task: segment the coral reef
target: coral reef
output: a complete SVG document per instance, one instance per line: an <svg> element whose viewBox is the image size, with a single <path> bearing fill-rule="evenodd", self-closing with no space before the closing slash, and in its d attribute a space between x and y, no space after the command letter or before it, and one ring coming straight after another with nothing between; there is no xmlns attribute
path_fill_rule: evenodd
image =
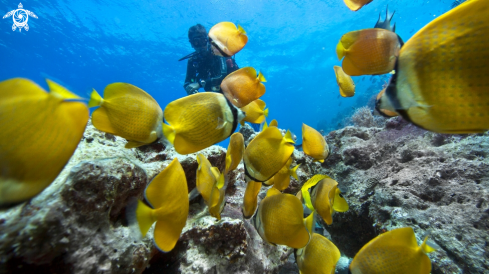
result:
<svg viewBox="0 0 489 274"><path fill-rule="evenodd" d="M79 147L63 171L51 185L28 203L0 212L0 273L222 273L299 273L290 248L264 243L250 222L242 218L241 203L246 186L242 164L229 175L225 207L220 222L209 216L201 197L191 200L189 216L176 247L170 253L162 253L155 248L152 239L152 230L142 239L136 227L127 223L125 216L126 205L132 197L142 197L145 186L177 156L184 169L190 192L195 186L195 173L197 166L195 154L181 155L160 143L156 143L136 149L124 149L125 139L98 131L89 123ZM461 135L444 135L425 131L397 117L386 120L373 116L369 108L357 110L352 121L357 126L349 126L329 133L325 137L330 149L330 155L323 164L315 162L301 151L294 151L294 165L301 164L297 172L299 180L292 179L285 192L294 194L298 192L302 184L315 174L326 174L336 179L350 206L349 212L334 214L331 227L323 223L324 231L317 231L329 238L337 245L343 255L337 266L337 273L346 273L349 261L363 245L384 231L406 226L413 228L420 243L426 233L441 248L430 255L433 267L432 273L487 273L489 269L489 164L489 134ZM200 152L222 170L225 162L225 148L213 146ZM245 126L241 129L247 144L256 134L251 127ZM259 194L259 202L265 197L267 188L263 187Z"/></svg>

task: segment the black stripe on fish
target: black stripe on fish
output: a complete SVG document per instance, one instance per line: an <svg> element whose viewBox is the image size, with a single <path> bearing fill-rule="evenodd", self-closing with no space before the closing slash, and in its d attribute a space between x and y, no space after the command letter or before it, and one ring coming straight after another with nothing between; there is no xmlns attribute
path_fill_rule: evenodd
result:
<svg viewBox="0 0 489 274"><path fill-rule="evenodd" d="M222 50L222 49L218 47L216 43L209 37L209 40L211 44L212 45L225 57L231 57L231 56L227 54L223 51Z"/></svg>
<svg viewBox="0 0 489 274"><path fill-rule="evenodd" d="M237 127L238 121L238 111L236 107L225 97L225 99L229 107L230 108L233 115L233 124L232 129L228 137L230 137L235 131Z"/></svg>

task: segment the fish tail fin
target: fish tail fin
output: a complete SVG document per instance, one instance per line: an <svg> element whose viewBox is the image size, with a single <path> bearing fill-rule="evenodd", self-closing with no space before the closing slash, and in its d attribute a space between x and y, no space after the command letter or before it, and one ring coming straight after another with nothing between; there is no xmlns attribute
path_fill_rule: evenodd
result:
<svg viewBox="0 0 489 274"><path fill-rule="evenodd" d="M296 142L293 139L292 135L290 131L291 130L287 130L287 131L284 138L287 143L291 143L293 144Z"/></svg>
<svg viewBox="0 0 489 274"><path fill-rule="evenodd" d="M315 222L316 224L315 217L315 210L313 210L309 215L308 217L304 218L304 223L310 235L311 235L315 232L314 230Z"/></svg>
<svg viewBox="0 0 489 274"><path fill-rule="evenodd" d="M267 82L264 76L260 71L257 78L261 81L259 82Z"/></svg>
<svg viewBox="0 0 489 274"><path fill-rule="evenodd" d="M267 127L268 129L268 125L266 121L265 120L263 124L262 124L260 132L263 132Z"/></svg>
<svg viewBox="0 0 489 274"><path fill-rule="evenodd" d="M88 105L89 108L98 106L102 105L103 101L103 99L95 89L93 89L92 94L91 92L90 99Z"/></svg>
<svg viewBox="0 0 489 274"><path fill-rule="evenodd" d="M298 168L300 165L299 163L298 165L297 165L293 168L291 170L291 176L297 180L299 180L297 174L297 172L296 172Z"/></svg>
<svg viewBox="0 0 489 274"><path fill-rule="evenodd" d="M345 49L341 41L337 44L336 50L337 56L340 61L345 55Z"/></svg>
<svg viewBox="0 0 489 274"><path fill-rule="evenodd" d="M55 96L65 99L80 99L82 98L73 93L62 86L48 79L46 79L51 95L52 94Z"/></svg>
<svg viewBox="0 0 489 274"><path fill-rule="evenodd" d="M268 117L269 111L268 107L267 109L264 110L264 116L267 117Z"/></svg>
<svg viewBox="0 0 489 274"><path fill-rule="evenodd" d="M168 141L172 144L174 144L175 137L176 135L175 131L172 126L168 125L164 123L163 122L162 127L163 134Z"/></svg>
<svg viewBox="0 0 489 274"><path fill-rule="evenodd" d="M425 236L424 240L420 247L421 249L425 254L430 253L437 250L439 247L435 244L429 241L428 242L429 235Z"/></svg>
<svg viewBox="0 0 489 274"><path fill-rule="evenodd" d="M238 31L240 35L246 35L247 34L245 30L238 24Z"/></svg>
<svg viewBox="0 0 489 274"><path fill-rule="evenodd" d="M138 224L142 237L145 237L148 231L155 221L153 217L153 209L148 206L141 201L134 198L128 205L126 211L126 216L128 221L130 225L133 224Z"/></svg>

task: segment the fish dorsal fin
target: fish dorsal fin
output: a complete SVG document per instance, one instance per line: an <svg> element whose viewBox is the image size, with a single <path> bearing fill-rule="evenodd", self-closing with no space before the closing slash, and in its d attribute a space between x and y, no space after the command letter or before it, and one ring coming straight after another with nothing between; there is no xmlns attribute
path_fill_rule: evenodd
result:
<svg viewBox="0 0 489 274"><path fill-rule="evenodd" d="M46 79L46 81L47 83L51 94L57 97L65 99L82 99L81 97L75 94L58 84L48 79Z"/></svg>
<svg viewBox="0 0 489 274"><path fill-rule="evenodd" d="M256 100L255 101L256 105L257 103L258 108L262 110L265 109L266 105L266 104L263 100L259 99L258 99Z"/></svg>
<svg viewBox="0 0 489 274"><path fill-rule="evenodd" d="M258 78L260 82L267 82L264 76L260 71L257 77Z"/></svg>
<svg viewBox="0 0 489 274"><path fill-rule="evenodd" d="M299 180L297 175L297 171L298 167L302 164L299 164L294 167L295 168L290 169L290 175L297 180Z"/></svg>
<svg viewBox="0 0 489 274"><path fill-rule="evenodd" d="M312 211L314 210L311 199L309 191L310 188L314 186L322 180L330 177L326 175L318 174L312 177L305 183L304 184L301 189L302 197L306 206Z"/></svg>
<svg viewBox="0 0 489 274"><path fill-rule="evenodd" d="M275 195L282 194L279 190L274 187L271 187L267 192L266 197L269 197Z"/></svg>
<svg viewBox="0 0 489 274"><path fill-rule="evenodd" d="M335 187L335 196L333 206L334 211L339 212L345 212L349 210L349 206L347 202L343 197L339 188L337 187Z"/></svg>
<svg viewBox="0 0 489 274"><path fill-rule="evenodd" d="M273 126L278 127L278 123L276 119L274 119L270 122L269 126Z"/></svg>
<svg viewBox="0 0 489 274"><path fill-rule="evenodd" d="M266 121L265 120L262 126L262 131L261 129L262 132L269 127L268 126L268 125Z"/></svg>
<svg viewBox="0 0 489 274"><path fill-rule="evenodd" d="M290 131L291 130L287 130L287 131L284 138L287 143L291 143L293 144L296 142L293 139L292 135Z"/></svg>

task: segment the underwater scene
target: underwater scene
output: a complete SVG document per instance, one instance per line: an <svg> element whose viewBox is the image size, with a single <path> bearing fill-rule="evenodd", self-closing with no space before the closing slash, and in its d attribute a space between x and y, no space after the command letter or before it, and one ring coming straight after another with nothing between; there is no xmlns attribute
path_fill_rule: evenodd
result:
<svg viewBox="0 0 489 274"><path fill-rule="evenodd" d="M104 0L63 1L0 1L0 227L0 273L159 273L400 274L489 273L489 0L299 0L122 1Z"/></svg>

